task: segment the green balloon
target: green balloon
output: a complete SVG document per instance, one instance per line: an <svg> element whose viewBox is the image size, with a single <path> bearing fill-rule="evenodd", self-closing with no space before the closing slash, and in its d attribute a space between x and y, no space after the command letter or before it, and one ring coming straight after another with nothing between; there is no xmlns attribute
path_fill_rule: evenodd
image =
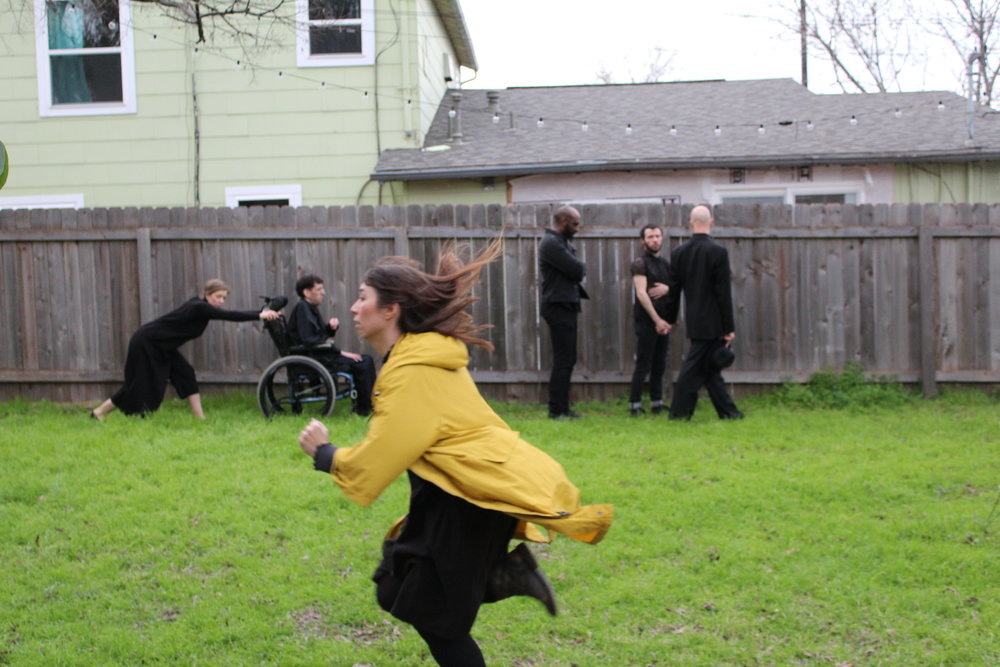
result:
<svg viewBox="0 0 1000 667"><path fill-rule="evenodd" d="M9 172L9 161L6 148L2 141L0 141L0 188L2 188L6 182Z"/></svg>

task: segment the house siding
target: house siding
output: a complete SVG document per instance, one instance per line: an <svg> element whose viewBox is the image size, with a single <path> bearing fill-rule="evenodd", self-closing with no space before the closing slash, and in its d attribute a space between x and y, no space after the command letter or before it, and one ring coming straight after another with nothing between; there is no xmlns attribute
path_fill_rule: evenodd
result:
<svg viewBox="0 0 1000 667"><path fill-rule="evenodd" d="M0 135L8 147L12 167L3 197L83 193L87 207L224 205L226 187L301 184L303 205L355 204L382 149L418 147L445 87L441 53L453 51L442 24L429 0L396 1L393 6L400 19L398 40L378 60L379 124L375 117L375 77L373 66L297 68L292 28L275 25L270 37L283 43L253 57L255 69L235 66L247 58L241 49L220 39L194 53L193 30L161 16L157 9L134 3L137 112L133 114L39 118L32 12L0 14L0 52L5 66L0 71ZM386 47L396 32L389 1L376 1L377 51ZM192 73L197 97L200 146L195 148ZM376 203L378 188L368 187L360 203ZM195 199L196 154L199 160L199 198Z"/></svg>

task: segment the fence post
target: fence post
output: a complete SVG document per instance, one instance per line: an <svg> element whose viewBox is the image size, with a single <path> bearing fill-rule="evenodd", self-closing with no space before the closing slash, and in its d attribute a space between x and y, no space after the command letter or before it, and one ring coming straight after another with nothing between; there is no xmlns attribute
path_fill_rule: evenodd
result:
<svg viewBox="0 0 1000 667"><path fill-rule="evenodd" d="M402 226L398 226L393 229L394 239L394 253L398 256L409 256L409 241L406 227Z"/></svg>
<svg viewBox="0 0 1000 667"><path fill-rule="evenodd" d="M140 320L143 324L153 319L153 276L152 263L151 236L149 227L143 227L136 230L136 244L138 275L138 289L140 312Z"/></svg>
<svg viewBox="0 0 1000 667"><path fill-rule="evenodd" d="M937 272L934 260L934 232L923 219L919 229L918 246L918 263L920 275L919 282L920 334L920 374L923 393L925 398L936 398L938 394L936 383L937 359L937 340L934 334L934 325L936 308L935 299L935 288Z"/></svg>

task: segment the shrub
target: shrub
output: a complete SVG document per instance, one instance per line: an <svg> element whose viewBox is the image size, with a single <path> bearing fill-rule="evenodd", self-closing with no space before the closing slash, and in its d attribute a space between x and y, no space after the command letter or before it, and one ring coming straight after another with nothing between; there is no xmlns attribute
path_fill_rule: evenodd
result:
<svg viewBox="0 0 1000 667"><path fill-rule="evenodd" d="M841 372L831 369L827 369L813 374L806 384L786 383L772 395L777 404L813 409L865 409L895 407L914 402L915 394L890 377L866 378L862 368L856 364L847 364Z"/></svg>

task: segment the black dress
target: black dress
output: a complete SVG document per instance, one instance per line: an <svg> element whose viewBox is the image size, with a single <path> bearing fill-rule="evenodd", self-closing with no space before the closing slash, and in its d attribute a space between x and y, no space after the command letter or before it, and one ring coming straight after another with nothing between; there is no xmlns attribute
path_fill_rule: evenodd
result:
<svg viewBox="0 0 1000 667"><path fill-rule="evenodd" d="M445 492L435 485L408 471L411 488L409 515L397 539L386 540L383 546L383 559L372 578L377 584L377 598L381 607L397 618L412 625L420 631L446 638L460 637L469 633L482 603L494 601L488 585L488 574L495 564L507 554L507 547L517 523L515 519L495 510L487 510Z"/></svg>
<svg viewBox="0 0 1000 667"><path fill-rule="evenodd" d="M157 410L163 400L168 382L173 385L181 399L199 392L194 370L178 350L181 345L202 335L210 320L249 321L258 319L259 311L241 311L216 308L203 299L195 297L191 299L175 310L141 326L130 338L124 372L125 382L111 397L112 403L126 415L141 414Z"/></svg>

